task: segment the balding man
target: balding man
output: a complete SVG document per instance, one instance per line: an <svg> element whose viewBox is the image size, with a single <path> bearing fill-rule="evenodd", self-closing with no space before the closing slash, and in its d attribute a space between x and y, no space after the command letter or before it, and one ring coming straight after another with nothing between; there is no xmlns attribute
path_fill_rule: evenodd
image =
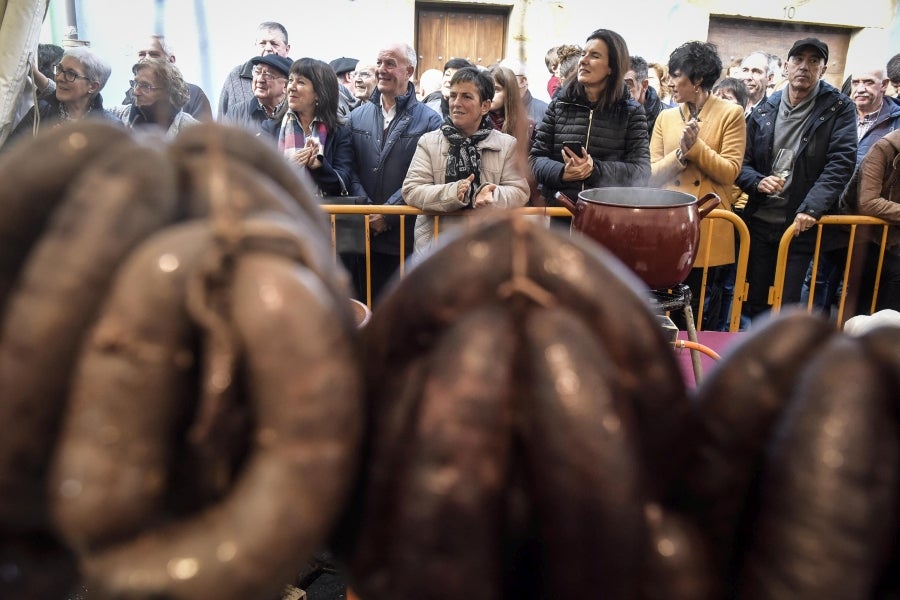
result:
<svg viewBox="0 0 900 600"><path fill-rule="evenodd" d="M741 64L740 77L746 85L749 96L749 100L745 109L745 115L749 115L755 107L762 105L767 98L768 87L771 83L773 78L770 69L770 59L767 53L760 51L755 51L744 58Z"/></svg>
<svg viewBox="0 0 900 600"><path fill-rule="evenodd" d="M850 95L856 107L857 117L857 134L858 142L857 163L858 165L874 143L886 134L900 127L900 102L886 95L890 81L886 74L885 66L878 65L855 70L851 75L851 90Z"/></svg>
<svg viewBox="0 0 900 600"><path fill-rule="evenodd" d="M353 195L366 196L370 205L404 205L401 189L421 135L440 127L442 119L437 113L418 101L414 85L410 81L417 65L417 55L413 48L403 42L384 46L378 53L376 61L377 84L370 101L351 111L349 121L354 157L355 178ZM371 254L372 297L376 298L387 282L399 266L400 248L400 217L376 215L369 220L373 237ZM356 296L365 300L365 255L341 256L352 275ZM414 246L414 220L407 220L404 253L409 256Z"/></svg>

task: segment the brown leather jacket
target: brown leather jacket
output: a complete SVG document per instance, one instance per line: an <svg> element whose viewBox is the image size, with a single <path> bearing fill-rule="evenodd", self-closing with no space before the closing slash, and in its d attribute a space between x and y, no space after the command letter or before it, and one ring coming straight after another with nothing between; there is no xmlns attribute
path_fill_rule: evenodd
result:
<svg viewBox="0 0 900 600"><path fill-rule="evenodd" d="M892 223L888 236L888 248L895 253L900 253L900 129L887 134L874 144L863 160L860 166L858 197L858 209L861 214L877 217Z"/></svg>

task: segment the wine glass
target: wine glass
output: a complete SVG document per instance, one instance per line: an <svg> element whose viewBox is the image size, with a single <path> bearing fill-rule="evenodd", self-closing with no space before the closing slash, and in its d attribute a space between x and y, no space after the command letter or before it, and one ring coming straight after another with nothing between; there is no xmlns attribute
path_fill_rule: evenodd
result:
<svg viewBox="0 0 900 600"><path fill-rule="evenodd" d="M772 175L781 179L783 184L791 174L794 160L794 153L793 149L783 148L777 151L772 168ZM768 196L773 199L782 199L784 198L777 192Z"/></svg>

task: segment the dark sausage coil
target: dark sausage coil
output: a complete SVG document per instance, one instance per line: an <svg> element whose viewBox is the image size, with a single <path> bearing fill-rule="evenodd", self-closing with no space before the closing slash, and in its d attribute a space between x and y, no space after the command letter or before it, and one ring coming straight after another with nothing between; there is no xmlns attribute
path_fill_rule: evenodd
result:
<svg viewBox="0 0 900 600"><path fill-rule="evenodd" d="M501 219L478 226L450 240L399 280L380 303L364 333L371 416L371 451L364 475L357 537L351 547L352 570L358 590L365 598L452 598L463 594L483 598L540 598L543 590L569 598L586 589L603 589L610 598L635 597L646 534L642 509L648 489L639 432L650 423L648 412L639 418L637 399L667 379L664 398L673 427L686 412L686 399L674 359L632 277L622 277L589 244L522 221ZM492 418L511 401L512 425L494 433L501 448L509 448L498 502L496 482L467 471L464 451L452 452L436 429L432 439L419 442L421 424L431 411L433 381L443 381L444 430L460 432L458 444L473 443L481 431L491 430ZM421 495L421 475L409 468L443 448L441 473L466 482L468 503L456 503L454 513L439 508L454 501L454 493ZM478 373L466 361L484 334L502 341L512 336L516 350L482 350ZM648 383L619 373L640 356L648 365ZM478 414L462 413L475 389L493 394ZM625 326L602 329L613 313L639 333L635 338L612 340ZM459 581L434 585L462 572L478 574L477 591L461 589ZM467 545L425 543L438 531L448 540L481 540ZM498 464L494 447L481 453L484 468ZM580 279L601 281L606 295L594 297L596 289ZM496 385L510 368L516 375L505 389ZM410 513L420 516L418 528L406 525ZM457 360L446 359L448 346L457 346ZM424 530L425 515L433 515L431 530ZM520 585L525 570L531 586ZM472 324L492 314L491 318L474 328ZM486 526L496 539L484 539Z"/></svg>
<svg viewBox="0 0 900 600"><path fill-rule="evenodd" d="M232 598L263 597L276 592L327 537L341 506L349 481L345 474L353 473L359 434L361 380L345 367L359 361L358 351L352 342L352 330L328 289L303 266L272 255L249 253L238 259L230 294L231 317L241 349L240 368L255 426L250 451L229 492L219 501L193 515L142 530L134 536L85 554L88 588L108 597ZM295 341L316 339L318 344L298 344ZM61 472L58 482L69 478Z"/></svg>
<svg viewBox="0 0 900 600"><path fill-rule="evenodd" d="M165 155L157 150L125 140L91 163L74 181L27 258L3 317L0 351L0 421L17 424L0 441L0 523L14 531L30 531L46 527L45 483L65 404L69 381L82 338L97 314L118 265L144 238L178 218L175 172Z"/></svg>
<svg viewBox="0 0 900 600"><path fill-rule="evenodd" d="M308 557L325 544L343 505L355 468L361 429L361 360L345 275L335 271L323 217L304 184L275 151L240 130L207 125L169 145L151 135L136 141L124 130L89 124L59 128L19 146L0 160L0 171L22 185L0 209L16 248L0 261L0 303L3 326L0 348L0 416L13 425L0 441L0 555L5 576L15 571L15 580L0 582L0 595L52 588L58 597L72 589L73 553L94 597L246 598L272 594L299 572ZM56 164L43 179L7 160L34 154L38 149ZM41 576L57 582L42 587ZM44 540L36 552L31 541Z"/></svg>

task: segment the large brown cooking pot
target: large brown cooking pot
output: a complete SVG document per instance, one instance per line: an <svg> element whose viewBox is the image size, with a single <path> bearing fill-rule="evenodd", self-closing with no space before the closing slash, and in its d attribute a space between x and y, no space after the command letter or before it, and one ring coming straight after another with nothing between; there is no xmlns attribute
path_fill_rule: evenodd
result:
<svg viewBox="0 0 900 600"><path fill-rule="evenodd" d="M721 202L716 193L708 193L700 199L686 193L652 188L609 187L588 189L580 192L578 200L574 202L563 194L557 193L555 198L573 214L572 227L603 245L629 267L652 289L669 288L684 281L692 268L699 247L700 221Z"/></svg>

